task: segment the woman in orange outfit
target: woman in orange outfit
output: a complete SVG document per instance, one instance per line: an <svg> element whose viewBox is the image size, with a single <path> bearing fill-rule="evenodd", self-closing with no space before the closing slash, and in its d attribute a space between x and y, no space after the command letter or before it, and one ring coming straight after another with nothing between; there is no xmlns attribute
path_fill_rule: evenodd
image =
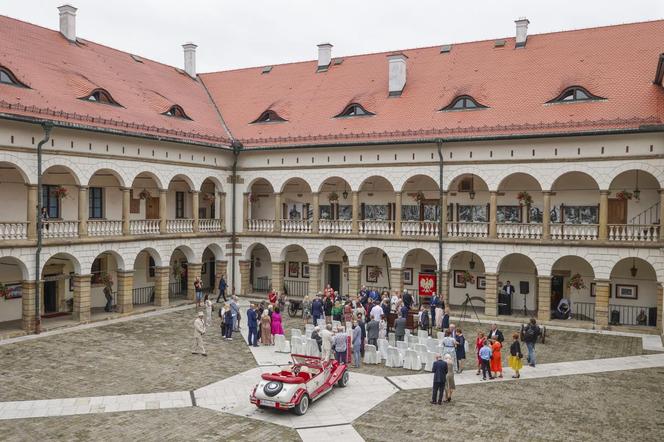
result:
<svg viewBox="0 0 664 442"><path fill-rule="evenodd" d="M503 377L502 371L502 366L501 351L502 345L497 339L491 340L492 356L490 364L491 372L493 373L494 377L497 376L501 378Z"/></svg>

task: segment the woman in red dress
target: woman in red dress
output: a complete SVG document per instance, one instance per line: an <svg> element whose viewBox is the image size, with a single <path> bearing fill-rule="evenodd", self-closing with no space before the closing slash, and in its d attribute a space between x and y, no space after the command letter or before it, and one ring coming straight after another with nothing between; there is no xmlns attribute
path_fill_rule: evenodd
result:
<svg viewBox="0 0 664 442"><path fill-rule="evenodd" d="M481 366L481 359L479 356L479 350L483 347L486 340L484 332L478 330L478 334L476 340L475 345L477 364L477 373L475 374L479 375L480 374Z"/></svg>
<svg viewBox="0 0 664 442"><path fill-rule="evenodd" d="M331 299L333 303L336 301L334 297L334 290L329 283L326 287L324 290L324 297L329 298Z"/></svg>
<svg viewBox="0 0 664 442"><path fill-rule="evenodd" d="M270 304L274 305L277 303L278 297L277 293L273 290L269 290L271 291L268 294L268 299Z"/></svg>
<svg viewBox="0 0 664 442"><path fill-rule="evenodd" d="M343 312L344 322L348 324L352 324L353 314L353 309L350 301L347 301L343 309Z"/></svg>
<svg viewBox="0 0 664 442"><path fill-rule="evenodd" d="M502 366L501 351L502 345L497 339L491 340L492 355L490 363L490 367L494 377L497 376L501 378L503 377L502 371Z"/></svg>

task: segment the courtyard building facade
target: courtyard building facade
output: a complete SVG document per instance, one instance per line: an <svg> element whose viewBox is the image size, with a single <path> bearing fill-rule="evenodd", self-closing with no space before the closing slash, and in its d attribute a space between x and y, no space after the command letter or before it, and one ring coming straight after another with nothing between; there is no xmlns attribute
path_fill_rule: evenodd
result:
<svg viewBox="0 0 664 442"><path fill-rule="evenodd" d="M76 8L62 6L60 32L0 16L3 51L0 60L0 331L28 331L60 321L85 322L107 316L105 286L112 286L112 309L122 314L194 299L193 281L199 276L207 289L214 290L224 275L232 293L249 295L274 289L294 297L317 294L328 284L344 296L356 294L363 285L378 290L409 290L426 303L428 291L439 292L455 313L471 305L484 316L512 315L550 321L562 299L571 300L572 323L605 328L622 324L662 330L664 250L664 21L658 21L528 36L528 20L517 20L515 37L351 57L332 57L332 44L318 45L318 60L203 74L195 72L195 44L185 44L183 70L90 42L75 35ZM514 294L502 290L510 280Z"/></svg>

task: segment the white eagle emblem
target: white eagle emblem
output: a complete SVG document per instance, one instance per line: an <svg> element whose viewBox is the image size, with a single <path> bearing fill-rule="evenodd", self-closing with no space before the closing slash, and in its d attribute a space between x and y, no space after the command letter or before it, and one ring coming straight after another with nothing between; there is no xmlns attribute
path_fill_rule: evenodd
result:
<svg viewBox="0 0 664 442"><path fill-rule="evenodd" d="M431 292L434 286L434 283L433 278L429 277L430 278L424 278L420 280L420 287L426 292Z"/></svg>

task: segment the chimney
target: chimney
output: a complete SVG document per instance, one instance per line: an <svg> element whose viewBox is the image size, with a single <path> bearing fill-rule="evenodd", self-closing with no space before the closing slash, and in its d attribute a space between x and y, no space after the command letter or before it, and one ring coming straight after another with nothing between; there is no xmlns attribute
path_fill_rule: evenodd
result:
<svg viewBox="0 0 664 442"><path fill-rule="evenodd" d="M530 22L527 18L523 17L515 21L516 27L516 41L515 48L522 48L526 46L528 26Z"/></svg>
<svg viewBox="0 0 664 442"><path fill-rule="evenodd" d="M182 45L184 52L184 69L187 74L193 78L197 77L196 76L196 51L197 45L193 43L189 42Z"/></svg>
<svg viewBox="0 0 664 442"><path fill-rule="evenodd" d="M77 8L74 7L68 4L58 7L60 20L60 31L63 36L72 42L76 42L76 14Z"/></svg>
<svg viewBox="0 0 664 442"><path fill-rule="evenodd" d="M408 57L404 54L400 53L398 54L388 55L388 67L389 89L389 96L399 96L401 95L406 83L407 65L406 61Z"/></svg>
<svg viewBox="0 0 664 442"><path fill-rule="evenodd" d="M331 58L332 50L333 45L329 43L323 43L318 45L318 59L317 72L327 71L331 62Z"/></svg>

